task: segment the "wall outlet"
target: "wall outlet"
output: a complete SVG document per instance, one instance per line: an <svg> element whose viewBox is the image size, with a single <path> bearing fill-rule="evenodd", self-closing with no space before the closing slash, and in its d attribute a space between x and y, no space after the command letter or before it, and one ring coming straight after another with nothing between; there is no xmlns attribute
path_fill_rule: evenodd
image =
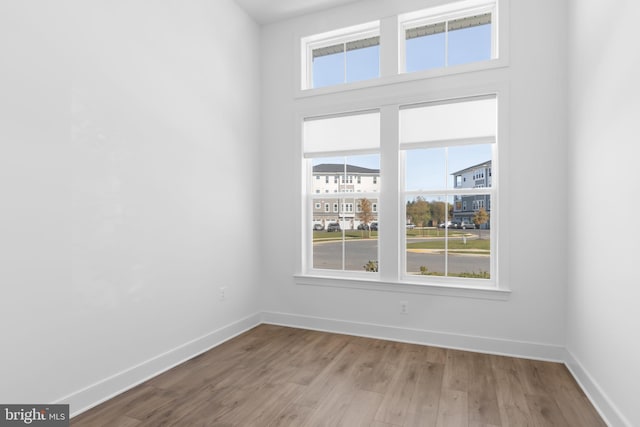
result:
<svg viewBox="0 0 640 427"><path fill-rule="evenodd" d="M400 304L400 314L408 314L408 301L401 301Z"/></svg>
<svg viewBox="0 0 640 427"><path fill-rule="evenodd" d="M220 287L219 290L219 299L220 301L224 301L226 297L226 287Z"/></svg>

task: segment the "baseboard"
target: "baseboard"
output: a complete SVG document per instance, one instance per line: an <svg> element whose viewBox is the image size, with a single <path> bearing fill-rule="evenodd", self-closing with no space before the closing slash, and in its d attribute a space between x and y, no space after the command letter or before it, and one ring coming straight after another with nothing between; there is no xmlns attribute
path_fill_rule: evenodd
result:
<svg viewBox="0 0 640 427"><path fill-rule="evenodd" d="M621 413L617 407L606 394L577 358L567 349L565 356L565 364L582 389L608 426L625 426L630 427L633 425Z"/></svg>
<svg viewBox="0 0 640 427"><path fill-rule="evenodd" d="M183 344L175 348L137 365L102 380L83 389L81 389L52 403L59 403L70 404L70 416L73 417L140 384L145 381L182 363L260 324L261 320L261 314L257 313L220 328L205 335Z"/></svg>
<svg viewBox="0 0 640 427"><path fill-rule="evenodd" d="M396 327L383 325L322 318L292 314L269 312L263 312L262 317L264 323L359 336L441 347L493 354L502 355L557 362L564 362L565 349L561 346L519 341L438 332L419 329Z"/></svg>

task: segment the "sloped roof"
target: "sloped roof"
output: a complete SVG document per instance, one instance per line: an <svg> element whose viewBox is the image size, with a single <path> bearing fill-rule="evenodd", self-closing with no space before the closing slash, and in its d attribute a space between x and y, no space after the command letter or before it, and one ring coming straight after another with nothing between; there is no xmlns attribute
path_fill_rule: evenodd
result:
<svg viewBox="0 0 640 427"><path fill-rule="evenodd" d="M455 172L451 173L451 175L457 175L478 168L483 167L487 168L491 167L492 162L493 161L489 160L466 168Z"/></svg>

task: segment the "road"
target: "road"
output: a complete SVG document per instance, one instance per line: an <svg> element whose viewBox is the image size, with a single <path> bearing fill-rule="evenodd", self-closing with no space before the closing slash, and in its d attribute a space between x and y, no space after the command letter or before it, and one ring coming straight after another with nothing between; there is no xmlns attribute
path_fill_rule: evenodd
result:
<svg viewBox="0 0 640 427"><path fill-rule="evenodd" d="M377 239L365 240L351 240L345 241L345 258L347 270L363 271L363 266L370 260L378 260ZM342 241L331 241L329 242L321 242L313 244L314 268L329 269L342 269ZM490 271L490 257L486 255L456 254L451 252L448 256L448 268L451 273ZM445 271L445 257L444 253L437 251L425 253L407 252L407 268L409 272L416 273L420 271L420 266L426 266L430 271L441 272Z"/></svg>

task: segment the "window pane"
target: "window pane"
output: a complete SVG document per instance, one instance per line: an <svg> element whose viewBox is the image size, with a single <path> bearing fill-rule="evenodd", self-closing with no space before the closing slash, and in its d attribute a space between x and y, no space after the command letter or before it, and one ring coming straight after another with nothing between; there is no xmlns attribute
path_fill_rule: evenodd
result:
<svg viewBox="0 0 640 427"><path fill-rule="evenodd" d="M344 83L345 57L345 52L340 52L338 53L331 54L315 57L313 59L313 68L312 72L313 78L313 87L315 88Z"/></svg>
<svg viewBox="0 0 640 427"><path fill-rule="evenodd" d="M486 24L482 25L474 26L449 31L448 36L448 66L487 60L491 59L491 48L492 44L491 40L492 34L491 24Z"/></svg>
<svg viewBox="0 0 640 427"><path fill-rule="evenodd" d="M436 148L432 149L406 150L405 165L406 174L405 189L410 190L444 189L447 177L446 168L446 148Z"/></svg>
<svg viewBox="0 0 640 427"><path fill-rule="evenodd" d="M406 261L406 273L412 275L422 275L489 279L491 264L489 220L490 198L488 194L469 196L452 196L446 197L425 195L416 197L408 197L406 201L407 221L411 221L417 227L407 230Z"/></svg>
<svg viewBox="0 0 640 427"><path fill-rule="evenodd" d="M406 268L407 274L418 275L435 275L444 276L446 270L445 240L450 230L444 226L445 216L448 216L448 211L444 196L426 196L408 197L406 201L406 208L407 222L415 224L417 228L407 229L406 262Z"/></svg>
<svg viewBox="0 0 640 427"><path fill-rule="evenodd" d="M339 212L334 212L334 207L339 205L339 198L329 196L321 198L314 198L312 204L314 206L319 203L322 208L318 210L313 209L313 241L312 245L313 261L312 260L313 268L318 269L343 270L343 244L342 228L339 224Z"/></svg>
<svg viewBox="0 0 640 427"><path fill-rule="evenodd" d="M380 154L354 156L314 158L313 163L310 194L322 194L323 196L313 197L311 205L312 213L313 242L312 247L312 268L338 270L365 271L365 267L371 260L376 266L378 259L377 231L378 197L370 194L379 192ZM325 179L314 179L317 175Z"/></svg>
<svg viewBox="0 0 640 427"><path fill-rule="evenodd" d="M377 45L368 47L349 50L346 55L346 82L352 82L370 79L379 77L379 46Z"/></svg>
<svg viewBox="0 0 640 427"><path fill-rule="evenodd" d="M406 61L405 66L406 72L411 72L441 67L445 67L445 33L440 33L411 38L406 40L405 49Z"/></svg>
<svg viewBox="0 0 640 427"><path fill-rule="evenodd" d="M478 188L491 187L492 183L492 173L491 169L492 161L492 144L480 144L476 145L468 145L452 147L448 147L449 188Z"/></svg>
<svg viewBox="0 0 640 427"><path fill-rule="evenodd" d="M488 194L468 196L452 196L449 203L453 206L452 227L448 239L447 262L448 276L485 279L489 279L491 267L490 257L491 253L490 242L490 198Z"/></svg>

